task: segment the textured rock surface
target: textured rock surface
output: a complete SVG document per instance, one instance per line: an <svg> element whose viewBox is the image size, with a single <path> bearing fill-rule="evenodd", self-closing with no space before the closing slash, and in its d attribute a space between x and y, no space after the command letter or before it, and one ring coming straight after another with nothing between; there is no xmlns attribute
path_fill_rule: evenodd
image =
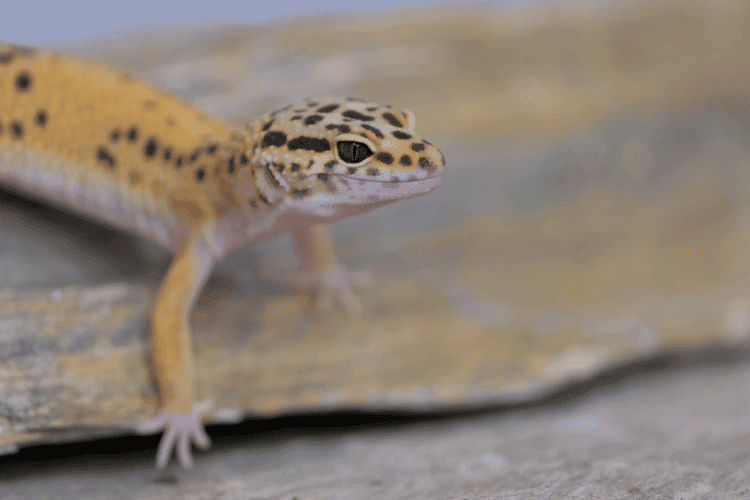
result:
<svg viewBox="0 0 750 500"><path fill-rule="evenodd" d="M235 428L233 435L217 439L212 450L202 455L191 472L173 469L164 474L153 470L152 456L136 443L113 440L92 444L42 448L19 453L11 467L0 462L0 493L4 500L39 499L78 500L202 498L329 499L533 499L621 499L658 500L666 498L729 499L745 498L750 492L750 399L745 391L738 393L750 383L747 354L728 363L713 363L705 357L686 364L661 363L661 371L639 366L613 373L580 390L565 392L541 405L477 415L412 422L377 420L351 427L358 419L337 419L334 428L324 419L300 419L270 430L261 423Z"/></svg>
<svg viewBox="0 0 750 500"><path fill-rule="evenodd" d="M236 123L287 100L318 93L355 94L412 108L425 135L442 146L450 165L444 186L432 194L336 224L335 232L344 263L372 271L377 279L363 297L365 312L362 322L331 315L315 319L306 312L306 300L283 281L295 267L286 237L239 251L218 266L194 314L199 394L214 401L213 422L237 422L244 417L354 409L435 411L531 400L607 369L662 354L745 344L750 330L750 229L748 99L743 86L750 74L750 52L739 50L750 32L741 11L680 5L646 13L586 14L571 8L562 15L532 17L539 25L509 30L501 11L468 11L412 20L411 28L386 16L374 23L319 21L320 31L297 26L249 31L236 29L114 43L99 49L99 57L138 72ZM130 433L134 424L152 415L153 398L144 362L145 317L150 297L170 257L151 245L8 196L4 202L3 285L9 287L0 298L0 451L9 452L32 443L77 440ZM604 486L609 469L580 468L573 474L563 456L579 457L575 439L562 432L555 448L546 445L564 417L551 413L549 434L521 426L529 442L508 443L510 448L550 451L544 468L530 456L520 476L540 489L503 482L496 490L523 497L557 489L543 477L592 478ZM372 458L386 478L361 479L389 484L418 445L396 446L394 434ZM627 448L635 467L616 494L659 482L649 474L648 449ZM465 457L468 474L495 474L490 468L511 459L493 449ZM423 453L448 455L462 443L483 442L485 434L460 429ZM282 497L300 492L250 482L235 489ZM527 55L494 71L498 53ZM679 450L664 456L667 477L679 461ZM439 484L413 483L427 497L441 491ZM621 455L605 445L589 449L617 461ZM407 488L383 493L383 499L411 496ZM663 423L664 439L680 440L669 422ZM317 497L340 496L334 480ZM473 494L470 486L445 495L463 497ZM308 487L316 471L300 467ZM682 492L711 483L686 481ZM386 456L396 457L393 467L377 461ZM707 438L718 454L721 439ZM724 423L743 437L740 424ZM414 477L433 469L414 467ZM626 413L626 401L612 406Z"/></svg>

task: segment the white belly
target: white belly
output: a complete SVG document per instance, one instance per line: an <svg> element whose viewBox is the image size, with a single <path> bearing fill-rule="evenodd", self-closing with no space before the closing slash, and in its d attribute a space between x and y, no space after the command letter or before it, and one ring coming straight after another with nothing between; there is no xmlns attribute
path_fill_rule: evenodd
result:
<svg viewBox="0 0 750 500"><path fill-rule="evenodd" d="M0 186L46 203L54 204L66 210L146 237L171 250L177 250L186 235L186 228L174 215L165 201L156 199L144 189L131 188L115 176L99 170L96 166L77 163L41 149L29 149L0 142Z"/></svg>

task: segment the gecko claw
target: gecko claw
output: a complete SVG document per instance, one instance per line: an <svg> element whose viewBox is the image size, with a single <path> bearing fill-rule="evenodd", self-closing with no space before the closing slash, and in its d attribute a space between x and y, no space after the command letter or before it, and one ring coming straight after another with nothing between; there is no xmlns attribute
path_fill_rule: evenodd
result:
<svg viewBox="0 0 750 500"><path fill-rule="evenodd" d="M187 469L192 467L193 463L190 446L194 444L198 449L208 449L211 444L210 438L206 433L202 422L201 415L210 409L210 404L202 403L195 403L189 415L183 415L170 410L164 410L157 418L141 424L135 429L137 433L143 435L153 434L164 431L158 447L156 463L157 468L162 469L166 467L172 455L174 449L180 464Z"/></svg>

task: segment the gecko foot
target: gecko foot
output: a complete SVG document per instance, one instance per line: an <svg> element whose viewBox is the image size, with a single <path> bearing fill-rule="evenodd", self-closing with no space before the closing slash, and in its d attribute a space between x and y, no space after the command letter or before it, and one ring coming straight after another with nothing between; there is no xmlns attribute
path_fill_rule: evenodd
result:
<svg viewBox="0 0 750 500"><path fill-rule="evenodd" d="M358 317L362 315L362 304L355 292L363 289L371 283L373 279L372 274L367 271L355 271L336 265L323 270L307 270L299 271L293 280L297 286L310 292L313 303L318 311L331 310L335 306L343 309L346 313Z"/></svg>
<svg viewBox="0 0 750 500"><path fill-rule="evenodd" d="M162 469L167 466L173 451L176 447L178 461L185 468L191 468L193 463L191 452L191 443L200 449L206 449L210 447L210 439L206 433L200 416L210 409L210 405L203 402L194 404L191 413L185 416L170 410L165 410L156 418L137 426L136 433L144 435L153 434L164 431L158 447L156 463L158 469Z"/></svg>

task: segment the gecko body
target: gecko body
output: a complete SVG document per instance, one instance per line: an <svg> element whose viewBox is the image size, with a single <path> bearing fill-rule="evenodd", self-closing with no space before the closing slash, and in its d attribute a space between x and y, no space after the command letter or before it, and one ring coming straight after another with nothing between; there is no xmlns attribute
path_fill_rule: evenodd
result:
<svg viewBox="0 0 750 500"><path fill-rule="evenodd" d="M239 130L203 114L191 106L128 75L91 62L51 52L0 44L0 186L144 236L175 252L175 258L155 298L151 318L151 368L159 390L160 416L140 429L144 432L164 431L157 457L157 466L165 466L175 448L182 465L191 465L190 443L205 447L209 443L196 405L189 323L190 311L213 266L228 253L248 243L291 231L300 261L300 270L311 290L336 296L346 304L356 304L351 292L359 276L338 266L325 224L433 190L441 183L445 160L439 150L416 133L414 115L408 111L349 98L326 97L309 99L263 115Z"/></svg>

